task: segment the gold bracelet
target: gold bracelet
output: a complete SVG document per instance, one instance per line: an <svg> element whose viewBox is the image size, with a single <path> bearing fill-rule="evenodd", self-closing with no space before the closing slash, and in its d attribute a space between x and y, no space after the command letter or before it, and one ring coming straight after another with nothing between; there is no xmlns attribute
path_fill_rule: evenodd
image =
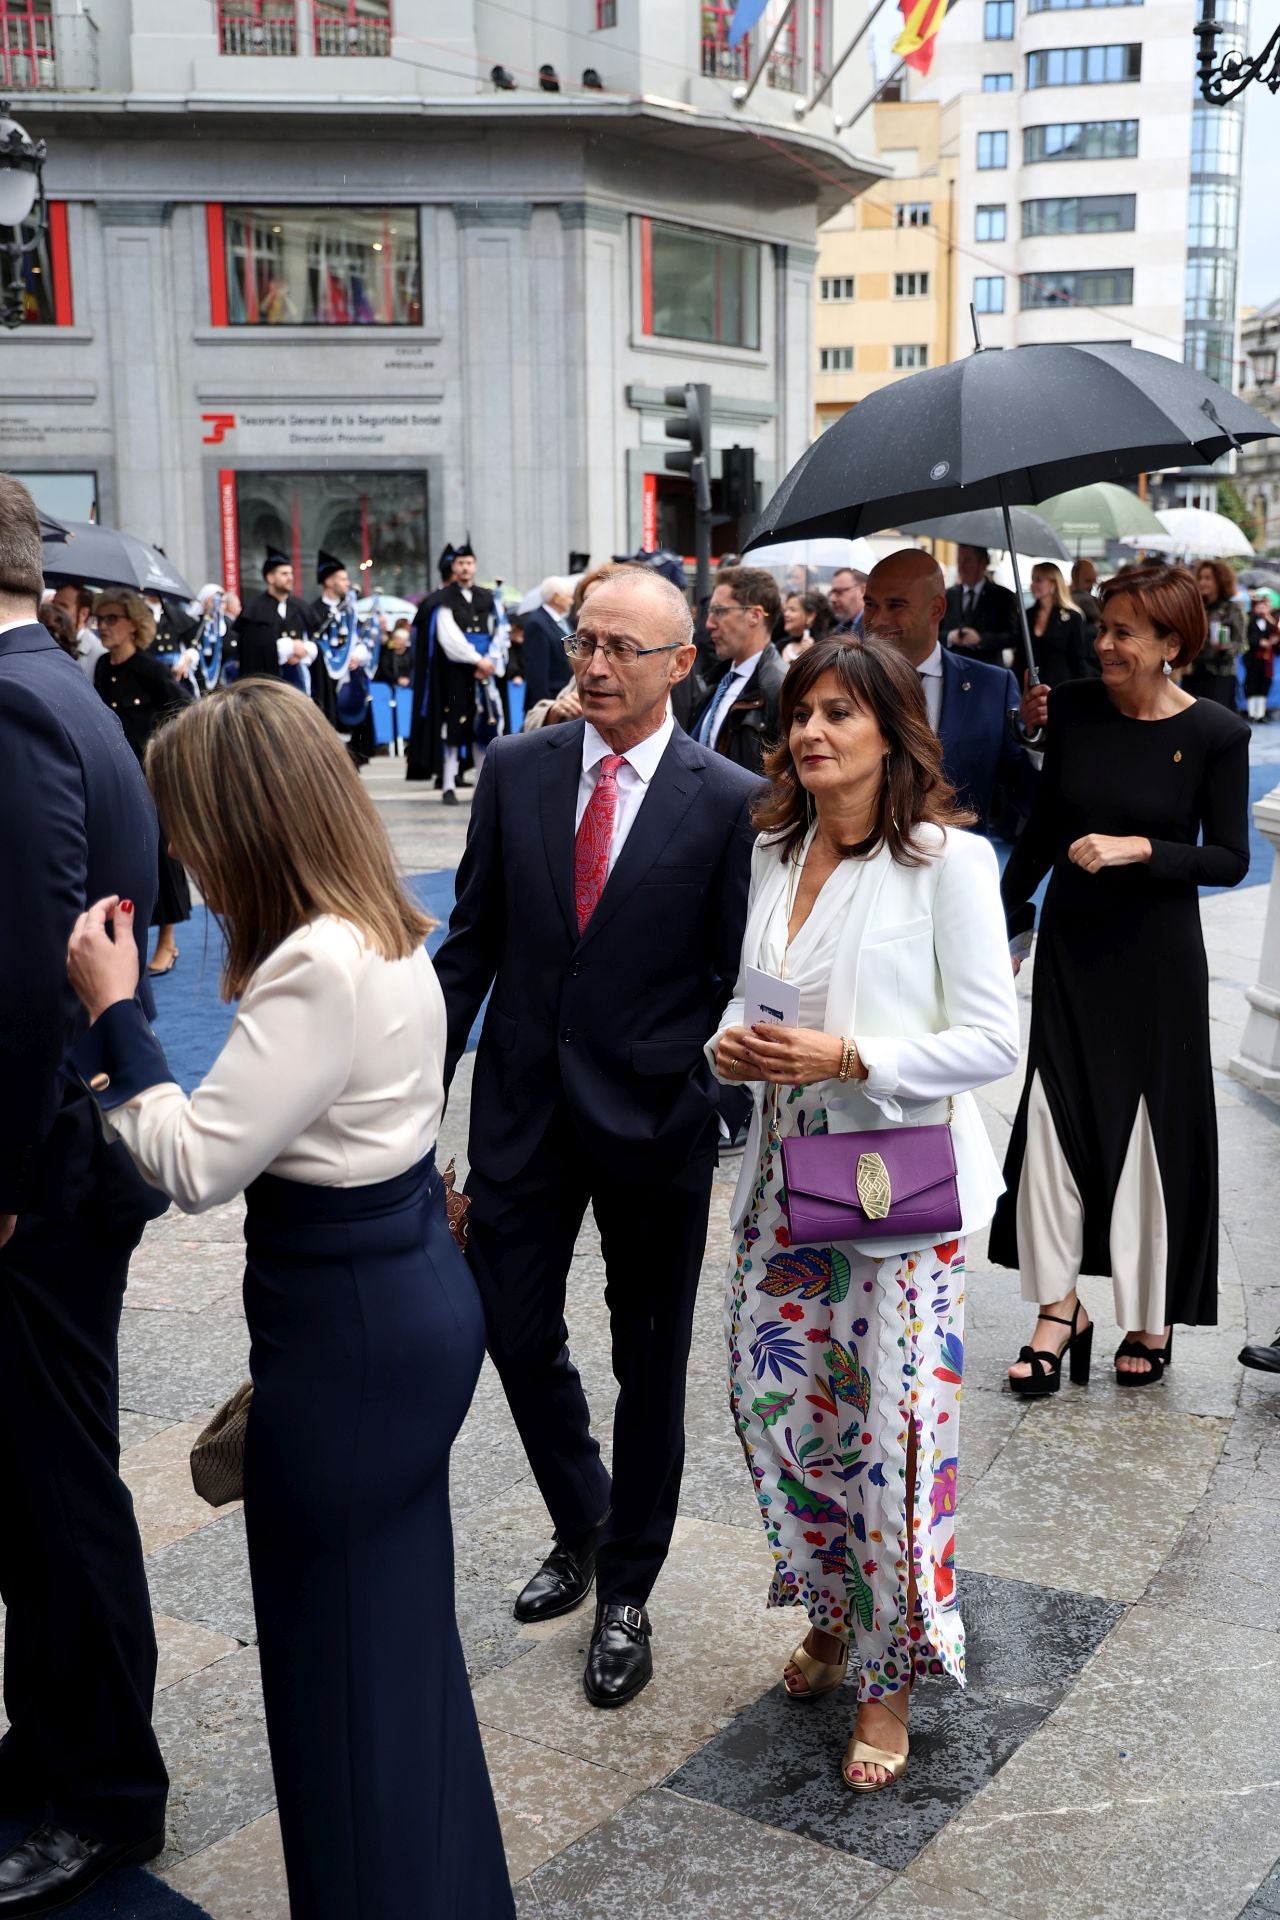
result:
<svg viewBox="0 0 1280 1920"><path fill-rule="evenodd" d="M842 1054L838 1077L841 1082L847 1082L852 1072L853 1064L856 1053L856 1046L842 1035Z"/></svg>

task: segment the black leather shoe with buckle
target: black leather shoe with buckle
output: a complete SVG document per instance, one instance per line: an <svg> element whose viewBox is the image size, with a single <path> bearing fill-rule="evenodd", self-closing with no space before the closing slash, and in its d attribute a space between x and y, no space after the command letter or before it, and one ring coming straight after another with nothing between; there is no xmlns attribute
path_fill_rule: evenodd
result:
<svg viewBox="0 0 1280 1920"><path fill-rule="evenodd" d="M586 1697L599 1708L620 1707L638 1694L652 1679L651 1627L646 1609L630 1604L600 1601L583 1680Z"/></svg>
<svg viewBox="0 0 1280 1920"><path fill-rule="evenodd" d="M1249 1368L1276 1373L1280 1373L1280 1331L1279 1329L1271 1343L1248 1343L1241 1351L1238 1357L1240 1364Z"/></svg>
<svg viewBox="0 0 1280 1920"><path fill-rule="evenodd" d="M140 1865L156 1857L164 1847L164 1831L140 1841L118 1843L96 1840L49 1823L37 1827L25 1840L0 1859L0 1917L42 1915L71 1905L114 1872L126 1866Z"/></svg>
<svg viewBox="0 0 1280 1920"><path fill-rule="evenodd" d="M594 1582L597 1550L608 1514L605 1518L581 1540L568 1542L557 1537L550 1553L516 1599L513 1610L515 1618L524 1624L555 1618L574 1610L588 1595Z"/></svg>

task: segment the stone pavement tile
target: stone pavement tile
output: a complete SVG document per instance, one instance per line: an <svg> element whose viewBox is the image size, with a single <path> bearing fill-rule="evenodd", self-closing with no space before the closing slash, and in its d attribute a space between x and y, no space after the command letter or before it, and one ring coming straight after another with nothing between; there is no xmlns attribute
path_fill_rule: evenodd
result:
<svg viewBox="0 0 1280 1920"><path fill-rule="evenodd" d="M1117 1602L962 1570L958 1582L958 1597L966 1632L966 1664L969 1697L1017 1699L1051 1711L1065 1698L1083 1667L1125 1613Z"/></svg>
<svg viewBox="0 0 1280 1920"><path fill-rule="evenodd" d="M198 1853L269 1812L276 1800L263 1715L261 1684L256 1649L244 1648L166 1689L156 1700L155 1728L172 1777L163 1868Z"/></svg>
<svg viewBox="0 0 1280 1920"><path fill-rule="evenodd" d="M986 1897L1017 1920L1161 1920L1173 1912L1203 1920L1234 1920L1280 1851L1280 1722L1274 1710L1280 1642L1270 1635L1250 1638L1248 1659L1215 1656L1215 1649L1239 1649L1239 1635L1227 1621L1200 1621L1140 1606L1109 1636L1066 1699L1000 1773L944 1829L910 1869L933 1887L957 1886Z"/></svg>
<svg viewBox="0 0 1280 1920"><path fill-rule="evenodd" d="M246 1644L256 1639L242 1512L234 1511L158 1550L147 1559L146 1570L154 1610L226 1635Z"/></svg>
<svg viewBox="0 0 1280 1920"><path fill-rule="evenodd" d="M249 1338L242 1313L214 1307L197 1314L124 1309L120 1334L120 1402L123 1407L179 1421L205 1414L225 1398L248 1376Z"/></svg>
<svg viewBox="0 0 1280 1920"><path fill-rule="evenodd" d="M193 1673L201 1671L239 1649L240 1642L227 1636L165 1615L155 1615L154 1622L158 1652L157 1691L168 1688Z"/></svg>
<svg viewBox="0 0 1280 1920"><path fill-rule="evenodd" d="M886 1873L864 1860L832 1853L805 1840L666 1790L647 1793L535 1873L519 1892L533 1894L535 1903L519 1909L541 1920L741 1920L748 1915L855 1915L888 1881Z"/></svg>
<svg viewBox="0 0 1280 1920"><path fill-rule="evenodd" d="M212 1920L290 1920L283 1856L276 1813L272 1810L168 1870L163 1875L170 1885L206 1910Z"/></svg>
<svg viewBox="0 0 1280 1920"><path fill-rule="evenodd" d="M1190 1516L1185 1531L1152 1579L1144 1598L1150 1605L1176 1608L1180 1612L1234 1621L1238 1626L1280 1632L1280 1437L1273 1433L1258 1449L1255 1471L1249 1472L1246 1436L1233 1432L1228 1443L1235 1443L1231 1459L1221 1462L1203 1499Z"/></svg>
<svg viewBox="0 0 1280 1920"><path fill-rule="evenodd" d="M553 1530L535 1482L530 1475L500 1496L454 1518L456 1614L469 1674L473 1682L511 1662L565 1621L547 1623L537 1630L522 1626L512 1617L513 1600L552 1546Z"/></svg>
<svg viewBox="0 0 1280 1920"><path fill-rule="evenodd" d="M234 1201L199 1214L188 1215L172 1205L167 1213L148 1225L140 1250L168 1242L188 1242L237 1244L243 1249L243 1226L246 1203L238 1196Z"/></svg>
<svg viewBox="0 0 1280 1920"><path fill-rule="evenodd" d="M1259 1886L1239 1920L1257 1920L1258 1916L1280 1915L1280 1862L1273 1869Z"/></svg>
<svg viewBox="0 0 1280 1920"><path fill-rule="evenodd" d="M145 1555L213 1522L220 1514L234 1509L215 1510L196 1494L191 1480L190 1449L206 1422L202 1418L170 1426L159 1434L123 1452L120 1470L131 1492Z"/></svg>
<svg viewBox="0 0 1280 1920"><path fill-rule="evenodd" d="M994 1463L1027 1411L1012 1395L966 1384L961 1397L959 1419L960 1442L959 1447L958 1489L960 1501L981 1479Z"/></svg>
<svg viewBox="0 0 1280 1920"><path fill-rule="evenodd" d="M229 1303L239 1308L244 1276L244 1248L242 1238L233 1243L166 1236L162 1239L145 1237L130 1264L126 1297L129 1308L199 1313L209 1306Z"/></svg>
<svg viewBox="0 0 1280 1920"><path fill-rule="evenodd" d="M679 1512L713 1522L749 1528L760 1528L760 1512L738 1436L734 1428L727 1402L727 1385L712 1398L697 1391L691 1392L686 1407L686 1451Z"/></svg>
<svg viewBox="0 0 1280 1920"><path fill-rule="evenodd" d="M964 1568L1004 1575L1012 1569L1033 1584L1133 1601L1139 1598L1180 1536L1187 1519L1203 1495L1223 1442L1224 1422L1146 1409L1142 1418L1097 1417L1079 1394L1032 1407L990 1470L967 1497L957 1536L957 1557Z"/></svg>
<svg viewBox="0 0 1280 1920"><path fill-rule="evenodd" d="M562 1754L547 1746L487 1728L483 1732L486 1758L499 1813L511 1879L521 1880L617 1812L640 1791L640 1783L619 1772Z"/></svg>
<svg viewBox="0 0 1280 1920"><path fill-rule="evenodd" d="M852 1685L811 1705L797 1706L778 1685L752 1704L668 1780L672 1790L725 1807L763 1824L900 1872L984 1785L1043 1721L1043 1709L1022 1701L964 1695L953 1685L932 1684L918 1688L913 1697L910 1765L897 1787L887 1793L857 1796L843 1784L839 1767L857 1712Z"/></svg>
<svg viewBox="0 0 1280 1920"><path fill-rule="evenodd" d="M486 1358L471 1406L451 1453L450 1468L451 1507L457 1524L462 1517L477 1512L481 1525L491 1503L502 1498L519 1483L531 1478L527 1457L507 1407L504 1391L493 1366Z"/></svg>
<svg viewBox="0 0 1280 1920"><path fill-rule="evenodd" d="M930 1887L913 1872L912 1877L895 1876L888 1887L858 1916L858 1920L1007 1920L1005 1913L984 1897L973 1896L960 1887L940 1888Z"/></svg>
<svg viewBox="0 0 1280 1920"><path fill-rule="evenodd" d="M569 1617L562 1629L503 1670L488 1675L473 1689L478 1716L483 1727L500 1729L655 1784L730 1721L743 1706L776 1681L796 1639L799 1617L763 1607L771 1564L762 1531L681 1518L678 1522L672 1551L650 1601L655 1665L655 1681L622 1713L602 1712L587 1703L580 1683L593 1620L590 1606Z"/></svg>
<svg viewBox="0 0 1280 1920"><path fill-rule="evenodd" d="M119 1415L119 1436L122 1453L163 1432L175 1423L167 1417L140 1413L122 1408Z"/></svg>

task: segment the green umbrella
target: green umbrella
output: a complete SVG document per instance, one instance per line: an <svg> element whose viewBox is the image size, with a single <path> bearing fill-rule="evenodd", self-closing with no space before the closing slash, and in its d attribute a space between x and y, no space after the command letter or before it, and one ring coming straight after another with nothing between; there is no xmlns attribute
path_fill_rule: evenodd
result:
<svg viewBox="0 0 1280 1920"><path fill-rule="evenodd" d="M1129 489L1114 483L1100 482L1065 491L1039 502L1036 509L1068 544L1085 542L1102 542L1145 533L1164 534L1165 529L1151 508Z"/></svg>

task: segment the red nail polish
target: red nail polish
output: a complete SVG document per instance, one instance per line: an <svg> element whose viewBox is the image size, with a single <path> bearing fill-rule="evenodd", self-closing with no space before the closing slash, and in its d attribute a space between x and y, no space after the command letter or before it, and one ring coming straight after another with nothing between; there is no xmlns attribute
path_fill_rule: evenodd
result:
<svg viewBox="0 0 1280 1920"><path fill-rule="evenodd" d="M133 904L131 900L124 899L120 901L120 910L125 913L131 914L134 910Z"/></svg>

